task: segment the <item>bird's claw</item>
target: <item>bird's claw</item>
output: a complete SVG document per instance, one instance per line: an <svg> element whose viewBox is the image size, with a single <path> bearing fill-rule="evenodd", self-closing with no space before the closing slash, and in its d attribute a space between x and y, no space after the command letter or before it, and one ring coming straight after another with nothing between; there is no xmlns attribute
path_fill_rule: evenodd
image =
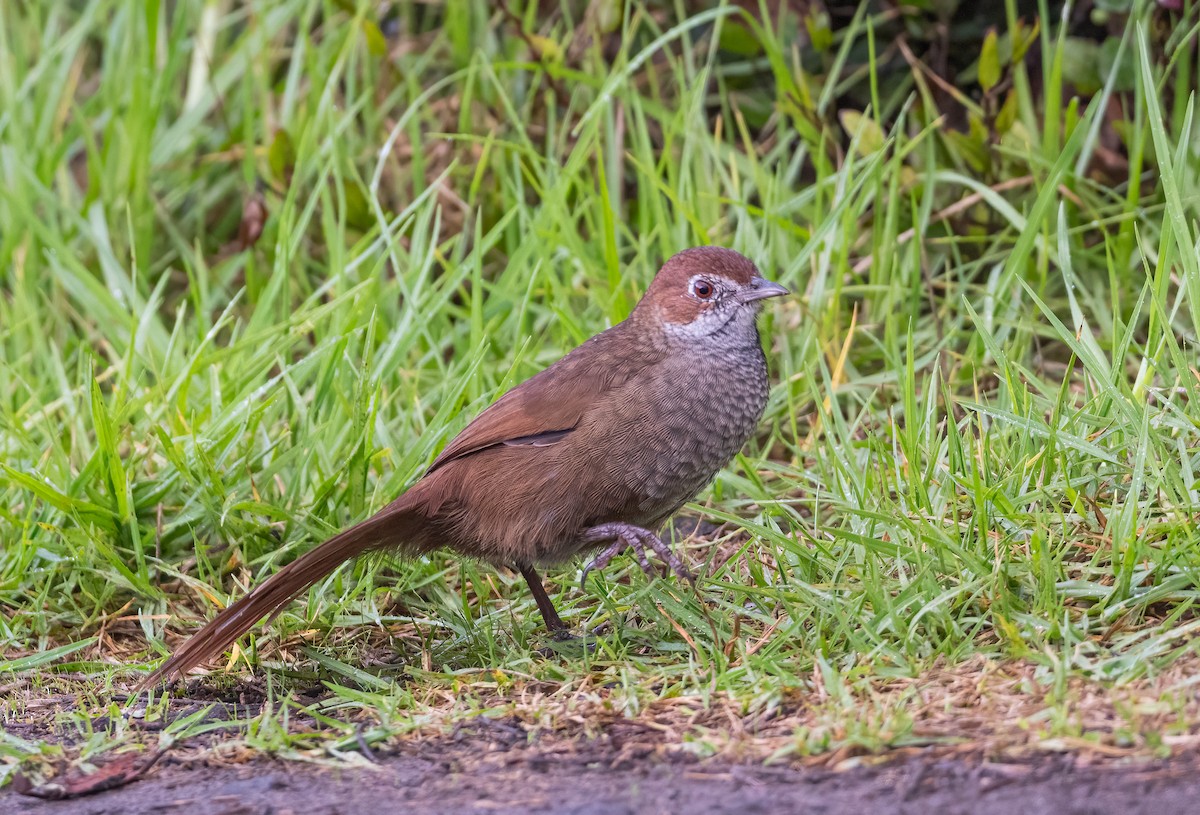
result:
<svg viewBox="0 0 1200 815"><path fill-rule="evenodd" d="M585 589L587 577L590 571L597 568L602 569L610 562L612 558L621 552L625 547L625 541L618 537L612 544L603 550L584 567L581 574L580 583L581 589Z"/></svg>
<svg viewBox="0 0 1200 815"><path fill-rule="evenodd" d="M648 530L626 524L606 524L594 528L585 536L585 540L595 542L606 539L613 539L612 543L604 549L583 568L581 576L581 587L585 587L587 575L594 569L605 567L618 554L627 548L632 549L635 556L644 573L653 578L658 576L649 560L646 549L652 549L658 557L667 564L677 576L695 586L695 578L669 546L656 535Z"/></svg>

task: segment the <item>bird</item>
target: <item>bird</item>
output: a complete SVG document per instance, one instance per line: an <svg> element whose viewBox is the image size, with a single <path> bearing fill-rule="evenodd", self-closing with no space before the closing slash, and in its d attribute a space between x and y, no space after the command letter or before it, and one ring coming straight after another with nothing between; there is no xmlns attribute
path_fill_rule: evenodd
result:
<svg viewBox="0 0 1200 815"><path fill-rule="evenodd" d="M570 639L570 632L546 592L536 569L594 553L580 580L629 548L646 574L655 577L648 553L655 553L681 580L693 577L655 530L713 479L754 434L769 398L768 369L756 321L764 300L788 294L788 288L764 278L750 258L726 248L699 245L668 258L627 318L598 334L493 402L447 444L423 475L389 505L295 559L206 623L139 684L142 690L175 679L220 654L264 617L273 616L297 595L352 558L381 551L414 558L443 548L498 567L515 569L524 577L550 634Z"/></svg>

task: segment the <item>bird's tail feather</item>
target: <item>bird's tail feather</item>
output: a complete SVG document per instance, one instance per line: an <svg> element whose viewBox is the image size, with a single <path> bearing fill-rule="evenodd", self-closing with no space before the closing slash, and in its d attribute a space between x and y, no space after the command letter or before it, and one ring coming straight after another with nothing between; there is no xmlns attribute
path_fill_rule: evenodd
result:
<svg viewBox="0 0 1200 815"><path fill-rule="evenodd" d="M185 673L192 668L220 654L261 619L276 612L302 592L336 569L341 563L370 551L394 547L404 551L405 544L419 537L419 527L424 519L413 508L407 494L372 517L326 541L285 566L245 596L223 610L182 645L160 666L139 684L139 689L145 689Z"/></svg>

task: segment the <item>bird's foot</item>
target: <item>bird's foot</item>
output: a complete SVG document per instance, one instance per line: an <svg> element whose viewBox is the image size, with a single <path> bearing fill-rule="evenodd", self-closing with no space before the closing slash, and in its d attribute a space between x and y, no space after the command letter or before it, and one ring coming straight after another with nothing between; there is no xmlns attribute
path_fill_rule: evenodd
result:
<svg viewBox="0 0 1200 815"><path fill-rule="evenodd" d="M650 577L658 577L650 563L646 550L651 549L666 563L676 575L694 585L695 579L675 553L654 533L644 528L622 523L606 523L589 529L583 536L584 544L595 544L607 540L613 541L583 568L580 585L585 587L587 575L591 570L604 567L618 554L628 548L632 550L643 571Z"/></svg>

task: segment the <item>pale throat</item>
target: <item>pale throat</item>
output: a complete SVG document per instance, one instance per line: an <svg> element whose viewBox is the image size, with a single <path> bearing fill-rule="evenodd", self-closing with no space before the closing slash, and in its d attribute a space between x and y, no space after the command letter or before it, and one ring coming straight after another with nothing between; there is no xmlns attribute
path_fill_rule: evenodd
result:
<svg viewBox="0 0 1200 815"><path fill-rule="evenodd" d="M673 321L666 315L660 313L660 323L664 337L670 345L686 344L691 346L738 347L758 342L756 323L758 308L736 308L732 313L716 311L702 312L693 319L685 322Z"/></svg>

